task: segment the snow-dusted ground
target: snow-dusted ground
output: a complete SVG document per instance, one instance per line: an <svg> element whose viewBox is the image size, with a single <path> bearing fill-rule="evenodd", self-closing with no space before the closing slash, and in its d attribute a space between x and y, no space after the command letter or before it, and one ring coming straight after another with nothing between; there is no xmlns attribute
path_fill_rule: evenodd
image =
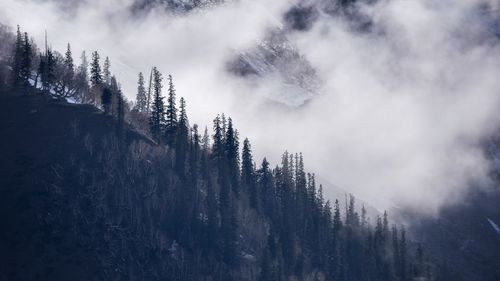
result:
<svg viewBox="0 0 500 281"><path fill-rule="evenodd" d="M237 52L238 54L232 61L228 62L228 70L232 73L243 78L250 79L267 90L269 99L290 106L299 106L315 96L321 84L315 70L307 60L301 55L299 51L286 37L286 33L282 30L278 29L270 32L259 44L252 48L243 51Z"/></svg>
<svg viewBox="0 0 500 281"><path fill-rule="evenodd" d="M492 220L488 218L487 219L487 220L494 230L500 235L500 227Z"/></svg>
<svg viewBox="0 0 500 281"><path fill-rule="evenodd" d="M34 78L31 78L28 80L31 86L35 87L35 83L37 85L37 89L41 90L43 88L41 87L42 83L40 76L36 82ZM68 97L64 99L69 103L74 104L80 104L80 102L74 97ZM53 97L57 95L53 89L49 89L50 93L52 96ZM36 77L36 73L34 71L32 74L32 77Z"/></svg>

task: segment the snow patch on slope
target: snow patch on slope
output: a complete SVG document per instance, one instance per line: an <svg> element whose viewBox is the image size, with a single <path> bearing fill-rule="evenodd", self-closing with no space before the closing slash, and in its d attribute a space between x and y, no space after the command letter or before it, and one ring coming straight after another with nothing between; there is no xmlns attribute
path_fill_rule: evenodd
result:
<svg viewBox="0 0 500 281"><path fill-rule="evenodd" d="M492 220L488 218L487 219L487 220L495 231L500 235L500 227Z"/></svg>
<svg viewBox="0 0 500 281"><path fill-rule="evenodd" d="M303 104L313 97L317 92L321 84L314 68L300 52L287 38L283 30L279 29L268 32L270 33L258 44L254 47L240 52L227 63L227 71L236 76L256 83L268 92L268 99L290 106L299 106Z"/></svg>

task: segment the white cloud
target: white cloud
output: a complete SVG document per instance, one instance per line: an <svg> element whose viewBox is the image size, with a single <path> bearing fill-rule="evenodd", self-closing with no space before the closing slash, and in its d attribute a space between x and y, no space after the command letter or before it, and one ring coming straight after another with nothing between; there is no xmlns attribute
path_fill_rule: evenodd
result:
<svg viewBox="0 0 500 281"><path fill-rule="evenodd" d="M235 51L251 46L261 39L269 27L279 27L282 14L291 3L287 1L239 1L216 8L181 16L171 16L159 11L139 19L129 14L129 0L89 1L72 13L63 13L53 4L30 0L4 0L0 6L0 20L13 25L19 24L42 43L44 29L48 30L50 39L56 49L63 50L67 41L72 43L76 51L98 49L103 56L110 56L114 71L123 85L129 98L133 98L137 73L156 65L163 73L173 73L179 96L186 96L190 118L196 122L209 125L215 114L225 112L232 116L243 135L250 137L258 160L265 154L276 163L282 150L304 151L307 166L324 178L383 208L395 203L422 207L430 211L460 195L471 181L484 180L488 165L477 143L498 124L500 54L496 42L484 37L486 28L476 16L476 2L471 0L457 1L381 1L375 6L362 8L375 20L373 33L352 32L341 20L323 16L310 32L293 33L290 38L316 69L324 84L318 96L305 106L293 109L274 105L265 99L275 87L244 82L228 75L224 69L225 62Z"/></svg>

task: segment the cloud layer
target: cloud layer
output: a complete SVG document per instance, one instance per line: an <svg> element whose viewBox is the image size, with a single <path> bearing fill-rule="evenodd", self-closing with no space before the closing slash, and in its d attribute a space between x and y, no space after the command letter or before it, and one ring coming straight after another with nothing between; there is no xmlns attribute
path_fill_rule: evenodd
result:
<svg viewBox="0 0 500 281"><path fill-rule="evenodd" d="M0 6L0 21L12 25L19 24L41 43L45 28L55 49L63 50L67 41L71 42L76 54L83 50L99 50L102 55L110 57L114 71L130 99L134 99L136 76L139 71L147 72L152 65L158 66L163 73L173 73L179 96L186 97L191 120L205 126L216 113L225 112L232 116L242 135L250 137L258 160L266 154L276 163L279 159L279 151L304 151L307 167L325 180L356 194L380 208L397 205L419 207L432 212L445 203L455 202L470 184L485 184L488 165L479 146L481 139L497 128L500 82L500 51L475 0L407 1L402 0L380 1L375 5L358 7L373 20L372 32L355 32L343 20L320 14L319 19L309 31L289 33L289 39L311 63L324 83L315 98L302 107L292 108L274 104L265 97L275 95L273 83L260 84L241 80L226 73L225 63L237 52L257 44L270 28L281 28L283 14L292 4L288 1L239 1L206 10L175 16L158 11L139 18L129 13L130 0L97 1L89 0L72 10L63 12L54 2L4 0Z"/></svg>

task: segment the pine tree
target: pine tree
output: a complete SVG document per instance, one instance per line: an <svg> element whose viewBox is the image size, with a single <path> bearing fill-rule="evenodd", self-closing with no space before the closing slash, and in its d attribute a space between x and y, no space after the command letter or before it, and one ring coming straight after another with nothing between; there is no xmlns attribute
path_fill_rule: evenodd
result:
<svg viewBox="0 0 500 281"><path fill-rule="evenodd" d="M341 219L339 202L337 198L335 201L334 209L333 228L334 235L338 235L342 227L342 223Z"/></svg>
<svg viewBox="0 0 500 281"><path fill-rule="evenodd" d="M100 57L97 51L92 52L92 58L90 74L90 78L91 84L93 89L101 87L102 82L102 77L101 70L99 62Z"/></svg>
<svg viewBox="0 0 500 281"><path fill-rule="evenodd" d="M111 74L110 69L111 65L110 62L109 57L106 57L104 62L103 69L103 73L102 78L103 76L103 82L107 85L109 85L111 82Z"/></svg>
<svg viewBox="0 0 500 281"><path fill-rule="evenodd" d="M230 182L233 192L234 190L235 195L239 196L239 145L237 133L233 127L232 120L230 117L228 120L226 135L225 140L225 153L227 158L229 177Z"/></svg>
<svg viewBox="0 0 500 281"><path fill-rule="evenodd" d="M238 262L236 258L237 234L237 228L238 226L235 214L237 213L235 204L232 203L231 198L230 179L228 169L227 153L223 140L222 130L220 117L218 115L214 120L214 134L213 136L214 142L212 150L212 156L217 168L217 179L220 187L219 196L219 206L221 221L221 225L220 229L221 235L222 251L223 261L230 266L235 266Z"/></svg>
<svg viewBox="0 0 500 281"><path fill-rule="evenodd" d="M201 158L200 171L202 175L205 179L209 179L209 166L208 161L209 163L210 148L210 144L208 132L208 128L206 126L204 132L202 139L201 140Z"/></svg>
<svg viewBox="0 0 500 281"><path fill-rule="evenodd" d="M40 73L42 85L42 90L47 93L50 93L50 91L53 87L55 83L56 78L55 69L56 62L52 51L49 47L46 50L45 56L42 57L40 61L39 71Z"/></svg>
<svg viewBox="0 0 500 281"><path fill-rule="evenodd" d="M219 115L214 119L214 123L213 128L214 129L213 142L212 154L214 159L218 166L220 166L221 162L225 161L224 160L225 154L224 156L225 149L224 151L223 137L221 125L221 120Z"/></svg>
<svg viewBox="0 0 500 281"><path fill-rule="evenodd" d="M251 153L251 146L247 137L243 142L242 157L242 173L241 177L243 186L245 187L249 194L250 198L250 204L252 208L258 209L258 200L257 187L255 182L255 178L253 165L253 161Z"/></svg>
<svg viewBox="0 0 500 281"><path fill-rule="evenodd" d="M314 174L310 174L310 176L307 193L307 197L305 197L309 199L307 202L308 204L308 208L314 207L314 205L316 202L316 187L315 174L313 173ZM305 186L305 178L303 164L302 160L300 160L297 168L298 174L297 172L298 180L298 186L300 187ZM302 159L302 156L300 156L300 159Z"/></svg>
<svg viewBox="0 0 500 281"><path fill-rule="evenodd" d="M69 43L67 45L67 50L65 54L65 58L64 62L66 70L66 74L67 80L69 80L73 79L75 71L74 68L74 62L72 56L71 47Z"/></svg>
<svg viewBox="0 0 500 281"><path fill-rule="evenodd" d="M10 82L12 87L18 90L21 86L22 79L21 78L21 72L23 56L23 38L19 25L17 27L16 40L15 47L14 45L13 51L14 51L11 64L12 65L11 76L10 75L11 82Z"/></svg>
<svg viewBox="0 0 500 281"><path fill-rule="evenodd" d="M52 95L59 98L64 98L73 97L76 93L78 89L75 80L74 64L72 56L70 44L68 43L66 52L64 58L58 56L58 61L56 64L56 77L53 89Z"/></svg>
<svg viewBox="0 0 500 281"><path fill-rule="evenodd" d="M225 140L227 129L227 120L224 113L221 114L221 118L220 122L221 120L222 135L222 139L225 144Z"/></svg>
<svg viewBox="0 0 500 281"><path fill-rule="evenodd" d="M102 89L103 91L103 85L101 69L99 61L100 57L97 51L92 52L92 60L90 64L90 74L91 90L94 97L95 105L97 106L99 96L103 94ZM102 98L101 96L101 100L102 102Z"/></svg>
<svg viewBox="0 0 500 281"><path fill-rule="evenodd" d="M37 71L37 75L35 83L35 88L37 88L38 84L38 80L42 80L39 82L41 82L42 90L46 90L44 89L44 85L43 83L46 76L45 72L46 68L46 58L41 52L39 55L39 63Z"/></svg>
<svg viewBox="0 0 500 281"><path fill-rule="evenodd" d="M362 227L366 227L368 225L367 216L367 211L364 205L365 204L363 204L361 212L361 225Z"/></svg>
<svg viewBox="0 0 500 281"><path fill-rule="evenodd" d="M262 203L264 211L267 215L277 215L273 213L272 214L272 210L277 207L275 204L276 195L275 192L272 172L269 167L269 163L266 158L264 158L260 168L257 172L258 176L257 183L258 181L258 189L261 196L260 201L264 203Z"/></svg>
<svg viewBox="0 0 500 281"><path fill-rule="evenodd" d="M181 176L185 176L185 169L186 157L188 141L188 129L189 125L186 110L186 104L184 98L181 97L180 102L180 112L179 119L176 132L176 140L175 144L176 152L176 166L177 170Z"/></svg>
<svg viewBox="0 0 500 281"><path fill-rule="evenodd" d="M147 99L146 92L144 84L144 78L142 72L139 73L137 92L136 99L136 105L135 107L137 111L142 113L146 113L147 107Z"/></svg>
<svg viewBox="0 0 500 281"><path fill-rule="evenodd" d="M155 67L153 70L153 79L154 83L153 100L151 113L149 121L151 134L154 140L160 143L162 134L162 129L165 123L165 115L163 99L161 95L162 85L162 76L160 72Z"/></svg>
<svg viewBox="0 0 500 281"><path fill-rule="evenodd" d="M210 142L208 133L208 129L206 126L204 132L201 142L201 144L203 152L208 154L210 151Z"/></svg>
<svg viewBox="0 0 500 281"><path fill-rule="evenodd" d="M118 92L120 91L120 87L115 76L112 76L110 79L110 83L105 86L106 87L110 89L113 95L112 94L111 109L111 114L116 117L118 118Z"/></svg>
<svg viewBox="0 0 500 281"><path fill-rule="evenodd" d="M383 222L382 235L384 240L388 239L389 234L389 230L388 217L387 211L384 211L383 218Z"/></svg>
<svg viewBox="0 0 500 281"><path fill-rule="evenodd" d="M75 77L78 96L78 100L82 103L86 103L91 104L95 102L93 97L90 92L89 85L89 79L88 62L85 50L83 51L80 57L81 59L81 63L77 70L76 77Z"/></svg>
<svg viewBox="0 0 500 281"><path fill-rule="evenodd" d="M148 114L150 113L151 99L151 95L153 79L153 69L152 67L150 74L149 82L148 87L147 99L146 106L146 113Z"/></svg>
<svg viewBox="0 0 500 281"><path fill-rule="evenodd" d="M30 86L31 73L32 61L32 46L29 40L28 34L25 31L22 49L22 55L20 73L22 86L25 93L27 94Z"/></svg>
<svg viewBox="0 0 500 281"><path fill-rule="evenodd" d="M169 84L167 102L166 114L165 133L166 143L171 146L173 146L175 142L175 138L178 120L177 118L176 97L175 88L173 82L172 76L170 74L168 77L168 82Z"/></svg>
<svg viewBox="0 0 500 281"><path fill-rule="evenodd" d="M324 206L325 202L324 201L323 191L323 187L321 183L318 190L318 204L320 207Z"/></svg>
<svg viewBox="0 0 500 281"><path fill-rule="evenodd" d="M195 186L196 187L197 186L199 170L199 164L201 157L200 151L201 147L201 139L198 130L198 125L194 124L191 131L192 131L191 135L190 150L189 154L190 158L189 163L189 172L191 180Z"/></svg>
<svg viewBox="0 0 500 281"><path fill-rule="evenodd" d="M359 226L359 218L358 214L355 210L355 199L353 195L351 193L349 196L349 200L348 209L346 215L346 226L355 227Z"/></svg>

